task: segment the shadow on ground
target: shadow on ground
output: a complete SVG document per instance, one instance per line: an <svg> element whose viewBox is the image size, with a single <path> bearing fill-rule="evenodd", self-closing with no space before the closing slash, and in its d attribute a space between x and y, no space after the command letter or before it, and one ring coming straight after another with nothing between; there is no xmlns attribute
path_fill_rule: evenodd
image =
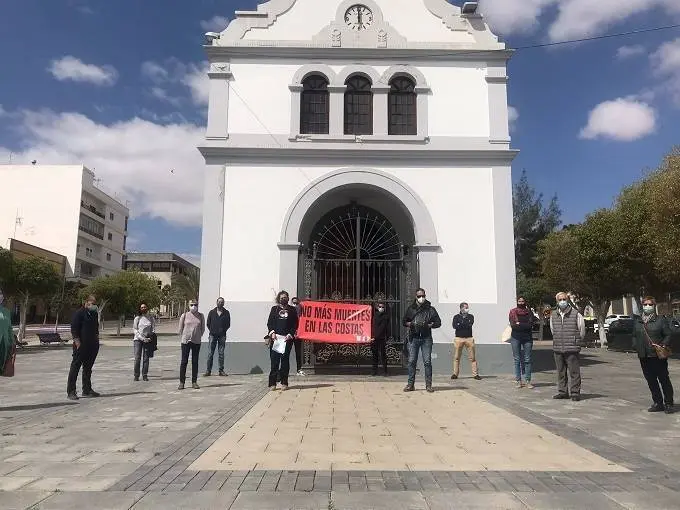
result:
<svg viewBox="0 0 680 510"><path fill-rule="evenodd" d="M0 407L0 412L11 411L22 411L31 410L44 409L74 405L78 404L75 402L51 402L47 403L30 404Z"/></svg>

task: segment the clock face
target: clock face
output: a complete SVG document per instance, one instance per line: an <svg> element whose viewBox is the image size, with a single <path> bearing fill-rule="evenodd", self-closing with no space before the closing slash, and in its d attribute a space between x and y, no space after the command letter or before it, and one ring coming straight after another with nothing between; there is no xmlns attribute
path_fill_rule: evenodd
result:
<svg viewBox="0 0 680 510"><path fill-rule="evenodd" d="M350 7L346 12L344 18L346 24L354 31L359 31L367 29L373 22L373 13L368 7L358 4Z"/></svg>

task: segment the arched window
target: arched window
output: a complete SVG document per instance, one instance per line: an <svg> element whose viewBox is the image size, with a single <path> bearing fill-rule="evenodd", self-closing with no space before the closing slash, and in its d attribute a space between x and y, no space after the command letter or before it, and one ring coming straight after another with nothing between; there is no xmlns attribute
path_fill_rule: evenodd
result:
<svg viewBox="0 0 680 510"><path fill-rule="evenodd" d="M417 135L417 100L414 81L410 77L404 76L396 76L390 82L388 121L388 131L389 135Z"/></svg>
<svg viewBox="0 0 680 510"><path fill-rule="evenodd" d="M300 134L329 134L329 103L328 80L324 77L320 75L311 75L303 80L303 90L301 94L300 121Z"/></svg>
<svg viewBox="0 0 680 510"><path fill-rule="evenodd" d="M373 133L373 95L371 89L371 81L367 78L361 75L355 75L349 77L346 82L346 91L344 97L344 133L356 135L369 135Z"/></svg>

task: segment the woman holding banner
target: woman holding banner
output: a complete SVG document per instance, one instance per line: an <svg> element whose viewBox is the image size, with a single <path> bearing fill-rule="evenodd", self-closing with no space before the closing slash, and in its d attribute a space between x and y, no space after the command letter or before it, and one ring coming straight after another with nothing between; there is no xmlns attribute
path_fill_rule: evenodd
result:
<svg viewBox="0 0 680 510"><path fill-rule="evenodd" d="M271 368L269 376L269 390L276 390L277 379L281 380L281 389L287 391L290 362L290 354L293 344L293 340L298 327L299 318L295 307L289 305L289 294L285 291L280 291L276 298L276 305L272 307L267 321L268 335L268 344L270 351Z"/></svg>

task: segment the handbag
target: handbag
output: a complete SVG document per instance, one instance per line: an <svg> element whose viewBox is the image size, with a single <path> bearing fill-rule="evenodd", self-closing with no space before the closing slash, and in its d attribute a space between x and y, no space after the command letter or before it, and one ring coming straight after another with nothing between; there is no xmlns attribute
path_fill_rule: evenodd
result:
<svg viewBox="0 0 680 510"><path fill-rule="evenodd" d="M643 329L646 337L648 341L654 350L656 354L657 358L662 360L667 359L672 355L672 350L670 347L655 343L652 341L647 331L647 328L645 324L643 324Z"/></svg>
<svg viewBox="0 0 680 510"><path fill-rule="evenodd" d="M501 341L504 342L509 342L511 338L512 332L512 327L508 325L503 331L501 335Z"/></svg>
<svg viewBox="0 0 680 510"><path fill-rule="evenodd" d="M10 353L4 365L3 370L2 377L13 377L15 373L16 346L17 345L13 343Z"/></svg>

